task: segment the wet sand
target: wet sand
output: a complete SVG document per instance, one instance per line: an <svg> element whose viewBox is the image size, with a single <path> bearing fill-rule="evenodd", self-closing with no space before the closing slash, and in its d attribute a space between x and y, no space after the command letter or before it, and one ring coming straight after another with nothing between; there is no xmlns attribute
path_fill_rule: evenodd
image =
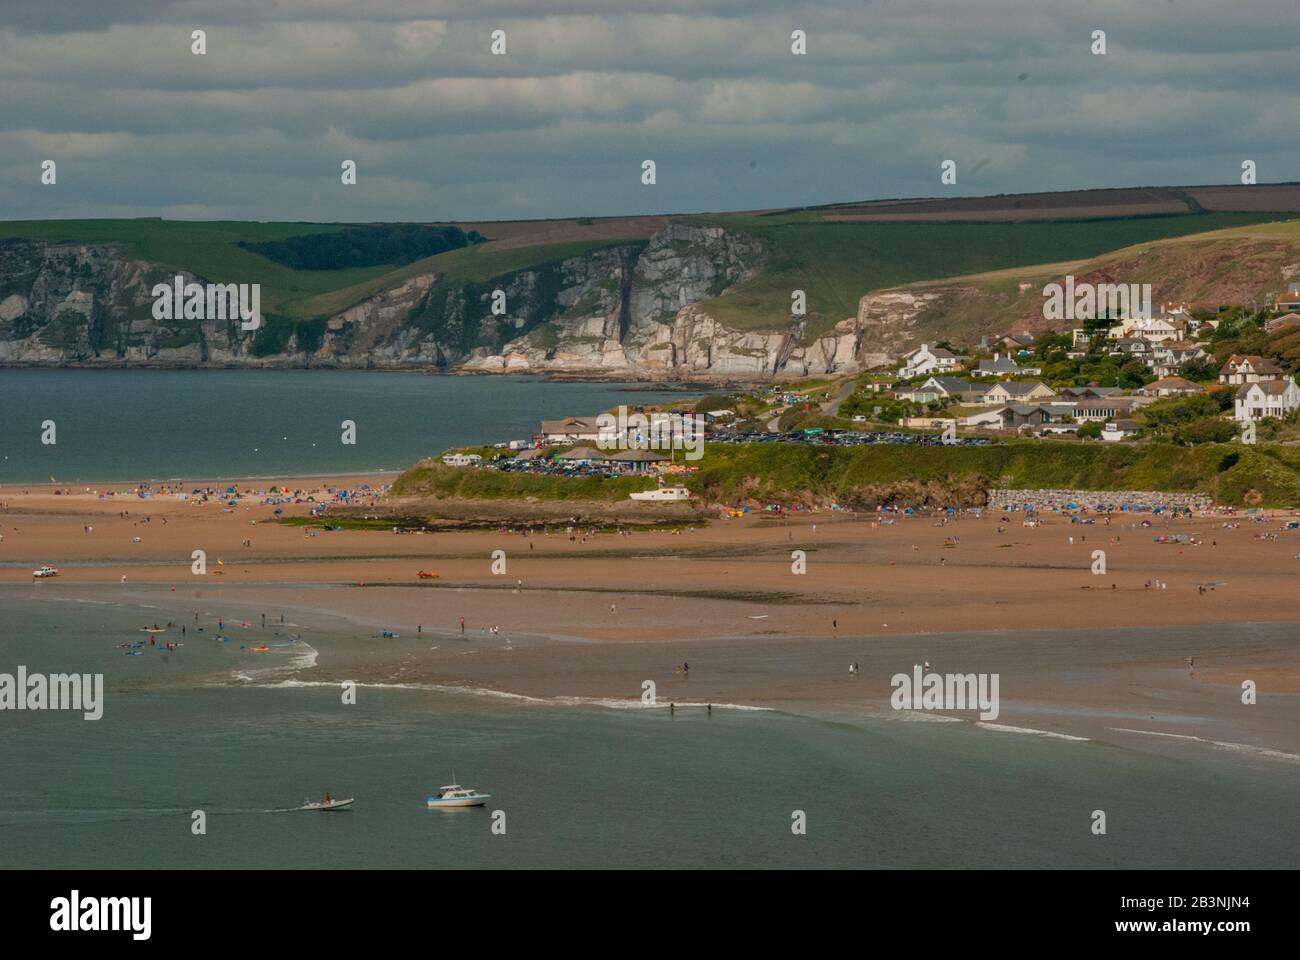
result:
<svg viewBox="0 0 1300 960"><path fill-rule="evenodd" d="M436 685L547 699L578 698L635 705L651 680L659 703L758 705L834 717L889 716L890 677L927 661L935 672L1000 674L1002 710L993 723L1097 739L1139 739L1176 749L1180 744L1300 754L1300 657L1295 600L1300 531L1285 530L1286 517L1166 520L1130 515L1080 526L1053 514L1029 528L1019 514L903 519L884 525L868 514L829 513L708 520L702 527L616 532L473 531L423 534L373 530L308 531L276 522L273 506L245 496L236 504L53 493L32 486L0 489L0 583L24 596L55 598L91 595L258 621L261 612L297 623L320 656L296 681ZM33 582L30 570L40 562L60 566L59 578ZM191 551L206 550L208 574L191 574ZM1241 704L1242 681L1258 685L1259 704ZM1158 544L1156 535L1187 534L1199 543ZM1106 575L1091 572L1098 548L1106 553ZM792 572L794 550L806 553L806 573ZM306 515L311 505L282 505L285 515ZM496 550L505 551L505 573L492 572ZM321 483L354 487L379 477Z"/></svg>

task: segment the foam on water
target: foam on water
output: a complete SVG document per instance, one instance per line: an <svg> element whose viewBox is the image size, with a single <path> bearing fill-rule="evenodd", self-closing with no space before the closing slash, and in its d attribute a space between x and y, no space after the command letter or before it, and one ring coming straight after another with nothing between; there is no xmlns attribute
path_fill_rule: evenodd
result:
<svg viewBox="0 0 1300 960"><path fill-rule="evenodd" d="M1108 728L1114 731L1139 735L1164 738L1197 743L1213 747L1217 749L1265 757L1290 762L1300 762L1300 755L1290 753L1270 748L1232 742L1218 741L1191 735L1125 728Z"/></svg>

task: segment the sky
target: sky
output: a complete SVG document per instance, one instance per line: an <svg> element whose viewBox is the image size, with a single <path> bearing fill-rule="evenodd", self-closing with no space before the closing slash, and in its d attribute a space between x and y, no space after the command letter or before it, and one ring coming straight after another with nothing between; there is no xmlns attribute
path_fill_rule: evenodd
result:
<svg viewBox="0 0 1300 960"><path fill-rule="evenodd" d="M0 0L0 219L163 216L168 218L340 221L510 219L725 211L914 196L977 195L1095 187L1239 182L1242 160L1255 160L1259 183L1300 180L1300 99L1295 95L1300 13L1298 0L816 0L42 0ZM956 162L956 184L940 182L945 159ZM342 184L342 163L356 162L356 184ZM191 52L196 29L205 30L206 54ZM806 54L791 52L796 29L806 34ZM655 162L655 184L641 182L645 160ZM41 183L46 160L54 160L56 183ZM490 49L496 30L505 31L505 54ZM1093 53L1096 30L1105 31L1105 54Z"/></svg>

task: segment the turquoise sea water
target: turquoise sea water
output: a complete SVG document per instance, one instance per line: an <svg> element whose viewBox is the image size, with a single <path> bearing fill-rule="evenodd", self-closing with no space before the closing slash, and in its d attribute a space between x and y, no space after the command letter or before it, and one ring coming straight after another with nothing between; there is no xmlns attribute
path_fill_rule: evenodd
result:
<svg viewBox="0 0 1300 960"><path fill-rule="evenodd" d="M344 706L337 687L283 685L299 647L257 657L238 645L285 642L292 627L241 630L229 645L214 640L216 618L198 635L189 611L125 604L31 599L30 587L0 589L0 670L104 672L107 688L102 720L55 712L0 711L0 867L640 867L678 869L709 867L1291 867L1300 848L1299 789L1294 765L1208 753L1192 762L1107 745L983 731L964 724L816 718L779 712L615 709L529 704L472 694L360 687L355 705ZM169 619L190 624L184 648L127 658L116 645L145 637L139 626ZM446 813L424 809L424 796L454 776L493 795L485 808ZM285 810L326 792L357 798L353 810L327 814ZM1107 811L1108 835L1091 835L1091 811ZM206 835L190 832L195 809L207 814ZM795 810L806 813L807 835L790 831ZM505 813L505 835L492 834L493 811ZM261 686L231 685L251 675Z"/></svg>
<svg viewBox="0 0 1300 960"><path fill-rule="evenodd" d="M620 404L632 405L682 397L680 392L630 390L621 384L549 383L535 377L472 377L328 371L0 370L0 483L66 481L293 476L379 470L401 470L420 457L439 454L448 447L529 438L541 420L597 413ZM343 420L356 423L356 445L341 443ZM43 422L54 420L56 444L41 443Z"/></svg>

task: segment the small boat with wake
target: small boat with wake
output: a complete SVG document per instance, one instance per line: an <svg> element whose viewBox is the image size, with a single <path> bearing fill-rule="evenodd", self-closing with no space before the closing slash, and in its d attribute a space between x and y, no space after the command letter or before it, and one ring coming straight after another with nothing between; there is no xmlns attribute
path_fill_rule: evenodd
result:
<svg viewBox="0 0 1300 960"><path fill-rule="evenodd" d="M298 810L315 810L326 811L342 809L350 807L354 802L354 798L338 799L332 798L328 793L323 800L315 801L307 800Z"/></svg>

